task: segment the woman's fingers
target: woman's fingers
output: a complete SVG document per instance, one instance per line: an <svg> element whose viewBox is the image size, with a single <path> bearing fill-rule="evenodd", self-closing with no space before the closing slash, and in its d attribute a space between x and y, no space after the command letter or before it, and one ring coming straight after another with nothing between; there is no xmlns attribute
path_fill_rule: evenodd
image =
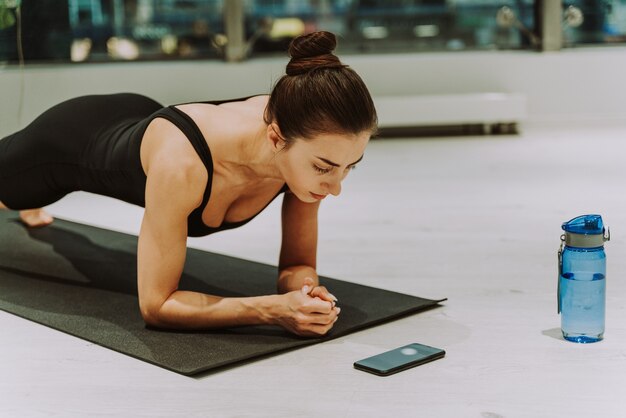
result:
<svg viewBox="0 0 626 418"><path fill-rule="evenodd" d="M292 325L286 327L292 329L295 333L305 336L318 336L326 334L333 326L337 320L340 310L335 304L336 298L323 286L315 286L312 279L306 278L300 291L291 293L295 305L292 305L293 313L291 317Z"/></svg>
<svg viewBox="0 0 626 418"><path fill-rule="evenodd" d="M302 314L298 319L299 323L304 324L308 324L327 325L333 323L338 317L340 310L339 308L336 308L327 314L316 313Z"/></svg>
<svg viewBox="0 0 626 418"><path fill-rule="evenodd" d="M332 328L334 324L338 319L336 316L334 320L327 324L312 324L307 327L301 331L301 335L314 336L321 336L327 334Z"/></svg>
<svg viewBox="0 0 626 418"><path fill-rule="evenodd" d="M321 298L322 299L331 302L337 302L337 298L332 294L323 286L317 286L311 290L309 294L312 296Z"/></svg>
<svg viewBox="0 0 626 418"><path fill-rule="evenodd" d="M301 289L303 294L309 294L314 288L314 281L311 277L307 277L304 279L304 283L302 289Z"/></svg>
<svg viewBox="0 0 626 418"><path fill-rule="evenodd" d="M336 305L338 301L336 297L332 294L323 286L313 286L313 279L307 277L304 281L304 285L302 289L303 294L307 294L312 297L316 297L328 302L330 302L332 306Z"/></svg>
<svg viewBox="0 0 626 418"><path fill-rule="evenodd" d="M323 314L327 315L333 312L334 306L331 302L325 301L318 297L314 297L308 294L307 299L302 306L303 312L310 314Z"/></svg>

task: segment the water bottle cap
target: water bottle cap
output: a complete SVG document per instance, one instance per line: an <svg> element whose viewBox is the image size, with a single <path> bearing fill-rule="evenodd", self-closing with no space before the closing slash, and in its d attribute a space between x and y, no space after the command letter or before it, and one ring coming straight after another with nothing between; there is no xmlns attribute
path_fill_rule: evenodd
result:
<svg viewBox="0 0 626 418"><path fill-rule="evenodd" d="M569 221L562 224L562 228L566 233L564 238L566 245L574 247L585 248L599 247L603 245L605 241L610 240L610 235L605 237L605 230L602 219L600 215L591 214L589 215L584 215L574 218Z"/></svg>
<svg viewBox="0 0 626 418"><path fill-rule="evenodd" d="M600 215L582 215L562 224L562 229L567 232L575 233L576 234L591 235L604 234L604 228L602 219Z"/></svg>

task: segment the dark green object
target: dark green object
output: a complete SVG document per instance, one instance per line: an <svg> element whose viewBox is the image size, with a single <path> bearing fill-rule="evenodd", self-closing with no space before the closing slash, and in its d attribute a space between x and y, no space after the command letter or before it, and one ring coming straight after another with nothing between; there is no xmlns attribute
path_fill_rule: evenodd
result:
<svg viewBox="0 0 626 418"><path fill-rule="evenodd" d="M12 11L5 7L1 6L0 7L0 30L2 30L10 27L14 25L16 21L15 16L14 16Z"/></svg>
<svg viewBox="0 0 626 418"><path fill-rule="evenodd" d="M319 339L299 338L278 327L254 326L203 332L179 332L155 330L145 327L138 308L136 277L136 236L57 219L53 225L41 228L25 228L14 212L0 210L0 309L179 373L190 375L232 365L252 359L332 339L435 306L440 302L327 278L320 279L340 301L341 317L329 335ZM273 266L193 249L189 249L180 288L224 296L251 296L275 293L277 269Z"/></svg>

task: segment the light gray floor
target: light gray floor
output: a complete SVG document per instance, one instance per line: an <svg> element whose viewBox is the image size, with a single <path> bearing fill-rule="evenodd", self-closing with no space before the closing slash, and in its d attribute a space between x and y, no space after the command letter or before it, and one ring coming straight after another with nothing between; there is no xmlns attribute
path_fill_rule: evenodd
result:
<svg viewBox="0 0 626 418"><path fill-rule="evenodd" d="M525 130L521 136L382 140L371 143L362 164L345 180L343 196L323 202L318 270L324 275L425 297L449 297L443 307L329 342L286 353L198 379L181 376L0 311L0 417L60 416L189 417L418 417L622 417L626 412L626 327L624 323L626 280L626 127ZM612 240L606 245L608 264L606 340L597 344L579 345L563 341L559 335L560 320L556 313L556 254L563 221L584 213L600 213L611 228ZM190 241L190 246L274 264L279 246L279 205L275 204L250 224L238 230ZM49 208L59 216L136 234L142 211L122 203L85 194L74 194ZM352 369L353 361L411 342L420 342L446 349L446 358L384 379Z"/></svg>

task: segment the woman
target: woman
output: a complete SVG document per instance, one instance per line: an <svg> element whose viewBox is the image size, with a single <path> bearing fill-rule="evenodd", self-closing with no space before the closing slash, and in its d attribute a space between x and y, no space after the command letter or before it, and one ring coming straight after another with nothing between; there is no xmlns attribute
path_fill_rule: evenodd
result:
<svg viewBox="0 0 626 418"><path fill-rule="evenodd" d="M319 284L316 272L317 216L320 201L330 194L338 196L345 176L361 160L368 141L376 129L376 112L368 90L359 76L332 54L337 42L330 32L316 32L293 40L286 74L277 82L270 95L219 102L192 103L166 107L138 94L124 94L80 97L62 103L45 112L24 129L0 141L0 206L20 211L20 218L29 226L43 226L53 221L42 208L73 191L82 190L118 198L145 207L138 243L138 285L141 314L149 326L182 329L200 329L259 324L277 324L298 335L317 336L329 332L341 311L335 304L336 298ZM246 224L283 191L282 224L282 243L279 262L278 295L231 298L177 290L185 259L187 236L200 236Z"/></svg>

